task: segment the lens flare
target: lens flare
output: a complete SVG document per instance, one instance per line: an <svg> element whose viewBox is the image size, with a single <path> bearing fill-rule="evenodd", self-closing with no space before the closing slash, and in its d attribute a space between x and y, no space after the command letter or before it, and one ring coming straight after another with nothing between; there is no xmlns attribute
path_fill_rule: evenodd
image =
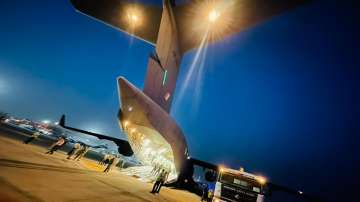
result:
<svg viewBox="0 0 360 202"><path fill-rule="evenodd" d="M219 14L216 10L212 10L209 14L209 20L212 24L213 23L219 18Z"/></svg>
<svg viewBox="0 0 360 202"><path fill-rule="evenodd" d="M126 9L125 15L125 19L124 19L127 24L128 28L133 29L133 31L137 28L141 26L143 23L142 11L141 10L138 6L134 5L129 5Z"/></svg>
<svg viewBox="0 0 360 202"><path fill-rule="evenodd" d="M235 10L236 4L236 0L228 0L224 1L216 0L194 0L191 9L188 10L186 15L189 20L185 23L186 25L186 30L192 33L191 36L196 38L200 42L201 38L205 33L209 31L209 42L213 41L218 40L226 36L229 31L233 28L234 22L240 19L234 19L236 15L235 15L234 11L239 12L237 8Z"/></svg>
<svg viewBox="0 0 360 202"><path fill-rule="evenodd" d="M198 107L200 103L201 99L201 92L203 80L204 69L206 62L206 56L208 44L208 40L209 32L206 32L202 38L200 45L196 52L193 60L187 73L184 81L179 90L179 93L176 100L174 109L177 109L179 104L181 103L185 95L185 92L191 90L193 95L192 110L193 114L197 114Z"/></svg>
<svg viewBox="0 0 360 202"><path fill-rule="evenodd" d="M124 8L119 13L118 20L119 20L118 24L124 24L125 26L125 30L130 36L130 46L132 45L134 36L136 35L135 33L139 30L140 30L146 19L143 16L143 11L141 7L136 4L130 4Z"/></svg>

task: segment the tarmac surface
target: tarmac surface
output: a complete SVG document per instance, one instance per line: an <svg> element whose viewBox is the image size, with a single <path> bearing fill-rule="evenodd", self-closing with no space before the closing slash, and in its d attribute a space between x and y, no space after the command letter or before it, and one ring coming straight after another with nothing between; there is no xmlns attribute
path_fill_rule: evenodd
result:
<svg viewBox="0 0 360 202"><path fill-rule="evenodd" d="M50 201L54 202L61 201L75 202L90 201L114 201L118 202L153 201L178 202L182 201L187 202L200 201L200 198L194 194L184 191L163 187L159 195L154 195L150 193L153 184L143 182L133 177L121 174L117 169L115 169L106 174L102 172L106 167L98 165L96 161L89 159L82 159L79 161L67 160L66 155L64 151L57 152L52 155L45 154L47 147L32 144L26 145L21 142L27 137L16 132L12 132L8 130L3 130L0 124L0 202L8 202L17 201L21 202Z"/></svg>

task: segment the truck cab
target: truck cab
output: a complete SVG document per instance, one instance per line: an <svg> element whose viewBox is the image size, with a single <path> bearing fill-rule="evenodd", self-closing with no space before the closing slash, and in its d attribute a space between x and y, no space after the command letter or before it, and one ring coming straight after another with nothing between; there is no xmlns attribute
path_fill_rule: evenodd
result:
<svg viewBox="0 0 360 202"><path fill-rule="evenodd" d="M266 185L266 179L263 177L248 173L243 170L245 169L236 170L228 168L220 168L219 172L215 186L214 192L214 196L212 200L214 202L264 202L264 188Z"/></svg>

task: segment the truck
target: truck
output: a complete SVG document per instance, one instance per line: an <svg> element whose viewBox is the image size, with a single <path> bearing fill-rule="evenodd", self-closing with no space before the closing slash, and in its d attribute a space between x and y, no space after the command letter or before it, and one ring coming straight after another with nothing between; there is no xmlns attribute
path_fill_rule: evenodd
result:
<svg viewBox="0 0 360 202"><path fill-rule="evenodd" d="M265 193L266 182L266 178L260 176L245 172L243 168L236 170L228 168L221 167L218 174L213 195L212 202L263 202Z"/></svg>

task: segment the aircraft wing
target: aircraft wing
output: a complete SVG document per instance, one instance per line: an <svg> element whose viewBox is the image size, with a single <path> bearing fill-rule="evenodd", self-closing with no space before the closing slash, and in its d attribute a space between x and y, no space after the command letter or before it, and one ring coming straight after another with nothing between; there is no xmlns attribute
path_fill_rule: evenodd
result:
<svg viewBox="0 0 360 202"><path fill-rule="evenodd" d="M153 45L156 43L162 12L162 7L149 4L141 3L136 3L136 1L126 0L71 0L72 5L74 6L76 10L88 16L98 20L119 30L128 34L132 35Z"/></svg>
<svg viewBox="0 0 360 202"><path fill-rule="evenodd" d="M176 5L172 2L173 11L177 24L178 29L180 48L183 53L199 46L205 31L200 28L206 26L212 5L206 5L207 2L217 2L214 7L219 9L219 25L214 28L215 32L212 33L213 37L209 37L209 42L215 42L219 41L225 37L240 32L266 20L274 16L285 12L310 1L311 0L231 0L207 1L193 0L182 4ZM76 10L88 16L96 19L119 30L145 41L153 45L156 43L162 15L162 6L143 3L138 3L134 0L70 0Z"/></svg>
<svg viewBox="0 0 360 202"><path fill-rule="evenodd" d="M123 155L126 156L131 156L133 155L133 151L128 141L117 138L112 137L104 135L91 132L75 128L71 127L65 125L65 115L62 115L62 116L59 122L59 126L60 126L66 129L81 133L89 135L94 136L100 139L105 139L111 141L113 141L118 147L118 152Z"/></svg>
<svg viewBox="0 0 360 202"><path fill-rule="evenodd" d="M205 32L200 28L206 25L209 18L209 13L213 10L217 10L218 13L213 15L218 15L218 22L215 22L214 29L210 32L209 42L216 42L230 35L232 35L245 30L255 25L265 21L273 17L310 1L311 0L233 0L213 1L217 4L211 5L206 5L206 2L213 2L211 1L195 1L175 7L175 13L179 29L178 28L181 41L181 48L183 53L200 45L203 33L200 33L200 38L197 32ZM195 16L202 15L200 19Z"/></svg>

